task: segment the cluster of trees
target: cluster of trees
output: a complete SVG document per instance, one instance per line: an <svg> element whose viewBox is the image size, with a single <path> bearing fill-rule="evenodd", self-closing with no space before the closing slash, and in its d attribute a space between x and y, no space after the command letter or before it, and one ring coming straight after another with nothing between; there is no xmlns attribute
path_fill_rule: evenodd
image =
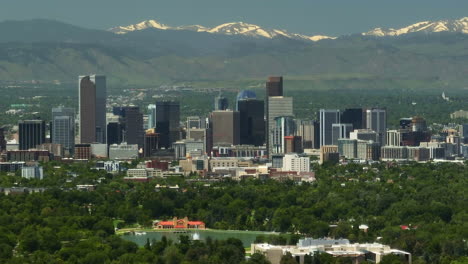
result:
<svg viewBox="0 0 468 264"><path fill-rule="evenodd" d="M12 261L34 262L34 258L67 261L78 263L87 257L116 261L124 254L134 254L141 249L114 236L113 220L120 219L127 225L139 224L150 227L153 219L169 219L175 216L204 221L209 228L287 232L315 238L324 237L348 238L353 242L380 242L413 253L415 263L455 263L468 254L468 218L466 194L468 174L465 165L449 164L418 164L398 165L392 164L329 166L314 167L318 179L314 184L303 183L250 180L240 182L223 181L206 186L203 182L186 181L182 178L157 179L149 183L124 182L121 175L116 176L89 169L89 165L63 165L61 169L54 169L52 164L46 164L46 173L52 173L57 186L51 181L43 181L48 188L47 192L25 195L0 195L0 259ZM72 190L69 185L77 183L97 183L97 191L87 192ZM259 237L257 241L266 241L278 244L294 243L299 236L280 237L272 239ZM59 180L70 169L78 170L78 176L71 181ZM153 188L157 183L170 185L179 184L179 190ZM5 183L20 181L18 177L1 175L0 179ZM41 182L23 180L22 184L39 186ZM179 257L186 258L187 252L179 248ZM362 223L369 227L367 231L358 228Z"/></svg>

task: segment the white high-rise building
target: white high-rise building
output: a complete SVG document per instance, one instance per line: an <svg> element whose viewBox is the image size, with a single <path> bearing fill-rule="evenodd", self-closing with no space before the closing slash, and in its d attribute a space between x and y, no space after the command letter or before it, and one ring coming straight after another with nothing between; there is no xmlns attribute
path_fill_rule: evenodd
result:
<svg viewBox="0 0 468 264"><path fill-rule="evenodd" d="M285 171L306 172L310 172L310 158L308 157L302 157L297 154L285 154L283 158L283 165L282 170Z"/></svg>
<svg viewBox="0 0 468 264"><path fill-rule="evenodd" d="M87 75L85 76L79 76L78 92L79 96L79 119L80 123L79 127L80 135L80 143L106 143L106 100L107 96L106 87L106 77L102 75Z"/></svg>

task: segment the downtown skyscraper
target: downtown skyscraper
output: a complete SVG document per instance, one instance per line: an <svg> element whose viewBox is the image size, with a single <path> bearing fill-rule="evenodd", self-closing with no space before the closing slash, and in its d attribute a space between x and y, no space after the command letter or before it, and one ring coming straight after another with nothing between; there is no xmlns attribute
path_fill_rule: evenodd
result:
<svg viewBox="0 0 468 264"><path fill-rule="evenodd" d="M45 143L46 133L46 126L44 120L25 120L23 121L19 121L18 125L19 139L19 150L26 150L33 149L42 144Z"/></svg>
<svg viewBox="0 0 468 264"><path fill-rule="evenodd" d="M336 109L320 109L319 111L320 133L320 146L331 145L333 144L332 131L333 124L337 124L340 123L340 110Z"/></svg>
<svg viewBox="0 0 468 264"><path fill-rule="evenodd" d="M52 129L51 133L52 143L62 145L63 149L70 155L73 155L74 151L75 139L75 117L74 108L69 108L59 107L52 109Z"/></svg>
<svg viewBox="0 0 468 264"><path fill-rule="evenodd" d="M107 95L106 88L106 77L101 75L88 75L84 76L79 76L79 127L80 143L106 143L106 99Z"/></svg>
<svg viewBox="0 0 468 264"><path fill-rule="evenodd" d="M156 104L156 133L160 134L159 146L168 149L172 147L172 143L173 143L180 139L180 106L179 102L171 101L157 101Z"/></svg>

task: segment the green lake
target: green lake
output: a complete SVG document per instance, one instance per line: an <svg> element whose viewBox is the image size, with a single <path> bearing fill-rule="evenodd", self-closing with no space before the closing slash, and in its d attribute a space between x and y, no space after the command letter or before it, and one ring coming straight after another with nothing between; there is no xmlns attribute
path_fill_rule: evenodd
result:
<svg viewBox="0 0 468 264"><path fill-rule="evenodd" d="M174 241L178 241L181 235L186 235L193 239L206 240L209 236L214 240L224 240L230 238L235 238L241 240L243 243L244 247L250 247L255 240L257 236L262 235L278 235L278 233L269 232L253 231L243 231L221 230L190 230L185 233L179 233L171 231L159 231L149 232L137 234L125 234L121 236L123 239L134 242L140 246L144 246L149 238L150 241L154 240L158 241L162 239L163 236Z"/></svg>

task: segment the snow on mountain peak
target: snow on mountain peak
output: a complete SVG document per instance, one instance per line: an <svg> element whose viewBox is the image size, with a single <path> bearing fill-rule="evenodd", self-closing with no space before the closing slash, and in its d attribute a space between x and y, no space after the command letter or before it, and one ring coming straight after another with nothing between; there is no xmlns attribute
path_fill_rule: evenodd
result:
<svg viewBox="0 0 468 264"><path fill-rule="evenodd" d="M266 38L284 37L294 39L313 41L318 41L324 39L331 39L334 37L322 36L307 36L288 32L284 30L262 28L260 26L243 22L232 22L226 23L210 28L198 25L194 25L171 27L160 23L154 20L148 20L132 25L115 27L108 30L117 34L124 34L135 31L143 30L149 28L155 28L163 30L186 30L198 32L205 32L214 34L233 35L242 35L251 37Z"/></svg>
<svg viewBox="0 0 468 264"><path fill-rule="evenodd" d="M438 32L458 32L468 34L468 17L465 17L458 20L450 20L430 21L426 21L420 22L398 29L388 28L390 29L376 28L361 34L367 36L376 36L380 37L387 36L398 36L410 33L417 32L423 32L427 33Z"/></svg>
<svg viewBox="0 0 468 264"><path fill-rule="evenodd" d="M117 34L124 34L129 32L142 30L150 28L154 28L164 30L171 28L166 25L160 23L155 20L145 20L147 21L140 22L140 23L127 26L120 26L109 29L109 31L113 32Z"/></svg>

